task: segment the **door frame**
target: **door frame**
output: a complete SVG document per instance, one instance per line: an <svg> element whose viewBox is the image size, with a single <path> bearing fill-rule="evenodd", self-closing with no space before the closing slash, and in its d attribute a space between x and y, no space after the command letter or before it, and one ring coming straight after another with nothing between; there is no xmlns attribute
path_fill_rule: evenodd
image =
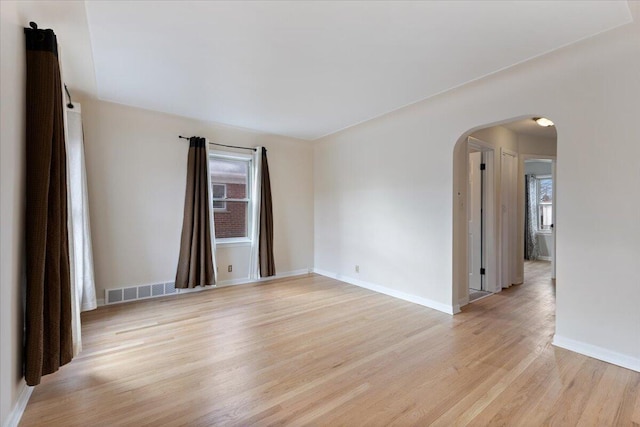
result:
<svg viewBox="0 0 640 427"><path fill-rule="evenodd" d="M482 240L483 262L486 271L484 281L485 289L490 292L499 292L500 290L497 286L497 259L496 254L497 249L495 203L495 185L496 181L495 176L496 171L495 164L495 149L492 144L473 137L467 137L465 169L466 182L465 187L467 189L466 206L465 236L468 236L469 230L470 209L469 198L469 155L472 149L476 151L482 152L483 158L486 168L484 173L483 206L482 220L483 222L483 236ZM460 306L465 305L469 302L469 267L468 262L465 277L466 283L465 294L461 296ZM467 260L471 249L467 243Z"/></svg>
<svg viewBox="0 0 640 427"><path fill-rule="evenodd" d="M525 191L524 185L525 165L525 161L538 159L543 160L551 160L552 166L552 187L553 191L552 202L553 205L552 220L554 226L552 229L552 243L551 252L552 274L551 278L555 280L556 276L556 220L557 206L556 202L557 176L557 156L548 155L526 154L521 154L519 164L519 174L522 179L522 184L518 190L520 192L518 199L524 201L524 195ZM524 231L524 202L520 208L521 210L519 224L523 226L519 227ZM521 249L520 263L522 264L518 271L524 272L524 243Z"/></svg>
<svg viewBox="0 0 640 427"><path fill-rule="evenodd" d="M486 163L486 154L471 143L467 145L468 166L467 197L467 210L468 226L467 245L468 282L469 294L472 289L479 290L483 290L487 287L486 280L486 274L482 274L481 269L486 269L485 260L486 255L484 246L484 242L486 238L484 219L484 207L485 199L484 194ZM484 163L485 169L481 168Z"/></svg>

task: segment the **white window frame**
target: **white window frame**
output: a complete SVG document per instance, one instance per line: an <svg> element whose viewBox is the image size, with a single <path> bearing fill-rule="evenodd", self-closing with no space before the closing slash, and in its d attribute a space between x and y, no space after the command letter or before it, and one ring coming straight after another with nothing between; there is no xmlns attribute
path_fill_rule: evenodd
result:
<svg viewBox="0 0 640 427"><path fill-rule="evenodd" d="M210 149L209 152L209 159L215 158L220 159L238 161L244 161L248 163L248 168L247 187L246 191L247 197L243 199L233 199L227 198L226 185L225 188L225 201L240 202L247 202L246 228L247 232L247 237L228 238L215 238L216 246L240 246L251 245L252 241L251 236L252 234L251 229L253 222L252 213L253 193L252 195L253 166L253 156L242 153L235 153ZM215 223L215 212L222 212L222 209L214 208L214 225ZM210 185L213 184L211 176L209 180ZM225 212L226 210L226 202L225 204Z"/></svg>
<svg viewBox="0 0 640 427"><path fill-rule="evenodd" d="M535 177L536 181L536 205L537 209L536 222L536 229L538 234L549 234L553 233L551 229L542 229L540 222L541 210L541 206L546 205L550 205L553 211L555 208L553 204L553 197L551 202L547 202L543 203L540 202L540 181L548 179L552 181L552 189L553 187L553 179L552 175L538 175Z"/></svg>

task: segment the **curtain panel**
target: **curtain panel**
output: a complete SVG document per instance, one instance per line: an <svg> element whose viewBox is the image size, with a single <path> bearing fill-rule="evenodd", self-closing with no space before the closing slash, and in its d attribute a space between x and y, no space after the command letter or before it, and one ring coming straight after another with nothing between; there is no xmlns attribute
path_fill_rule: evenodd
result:
<svg viewBox="0 0 640 427"><path fill-rule="evenodd" d="M273 252L273 225L272 202L269 171L267 157L267 150L263 147L256 147L253 155L252 194L253 199L251 216L252 218L252 233L251 238L252 244L250 258L250 266L249 279L256 280L262 277L270 277L276 274Z"/></svg>
<svg viewBox="0 0 640 427"><path fill-rule="evenodd" d="M178 265L175 284L175 288L192 288L198 286L207 286L216 284L214 262L215 244L213 238L213 210L210 179L208 147L205 138L191 136L187 164L187 176L182 233Z"/></svg>
<svg viewBox="0 0 640 427"><path fill-rule="evenodd" d="M538 213L537 202L537 184L535 175L527 174L525 177L525 203L526 207L525 212L525 223L524 256L526 260L537 260L539 256L539 252L537 236L537 217Z"/></svg>
<svg viewBox="0 0 640 427"><path fill-rule="evenodd" d="M260 200L260 212L259 245L258 249L259 255L259 260L260 276L265 277L274 276L276 273L273 249L274 244L273 239L273 226L272 197L269 170L267 156L267 150L261 146L261 151Z"/></svg>
<svg viewBox="0 0 640 427"><path fill-rule="evenodd" d="M42 376L56 371L73 358L69 249L68 230L67 170L64 131L62 89L56 36L52 30L25 28L26 50L26 213L25 224L26 258L26 279L25 336L24 366L26 383L31 386L39 384Z"/></svg>
<svg viewBox="0 0 640 427"><path fill-rule="evenodd" d="M259 246L260 236L261 198L262 182L261 178L262 174L262 147L256 147L252 157L252 176L251 180L252 186L251 195L252 193L251 214L251 248L249 260L249 280L258 280L260 277L260 259Z"/></svg>
<svg viewBox="0 0 640 427"><path fill-rule="evenodd" d="M95 286L89 213L87 181L84 152L84 140L82 124L81 104L73 103L73 109L65 105L65 116L66 142L68 174L68 193L70 225L69 231L70 243L69 247L71 271L72 323L74 357L82 350L81 325L81 312L97 308L97 303Z"/></svg>

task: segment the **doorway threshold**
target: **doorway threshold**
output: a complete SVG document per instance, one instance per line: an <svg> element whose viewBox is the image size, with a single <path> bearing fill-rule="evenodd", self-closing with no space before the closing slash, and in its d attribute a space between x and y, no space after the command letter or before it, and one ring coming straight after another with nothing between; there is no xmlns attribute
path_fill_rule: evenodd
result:
<svg viewBox="0 0 640 427"><path fill-rule="evenodd" d="M478 290L469 288L469 301L470 303L492 295L493 295L493 293L486 291Z"/></svg>

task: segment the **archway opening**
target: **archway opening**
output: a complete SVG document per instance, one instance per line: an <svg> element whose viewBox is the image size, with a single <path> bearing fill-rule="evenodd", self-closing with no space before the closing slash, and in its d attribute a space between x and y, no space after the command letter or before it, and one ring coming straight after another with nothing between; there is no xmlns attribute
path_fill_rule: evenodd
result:
<svg viewBox="0 0 640 427"><path fill-rule="evenodd" d="M555 279L555 170L557 155L557 133L555 125L544 127L535 122L539 115L526 115L470 129L461 136L454 147L453 163L453 304L456 312L476 298L489 296L513 285L522 284L533 262L537 262L537 275L548 280ZM532 238L538 251L532 254L526 249L532 247ZM525 185L532 180L536 180L533 185ZM542 190L532 193L533 187Z"/></svg>

